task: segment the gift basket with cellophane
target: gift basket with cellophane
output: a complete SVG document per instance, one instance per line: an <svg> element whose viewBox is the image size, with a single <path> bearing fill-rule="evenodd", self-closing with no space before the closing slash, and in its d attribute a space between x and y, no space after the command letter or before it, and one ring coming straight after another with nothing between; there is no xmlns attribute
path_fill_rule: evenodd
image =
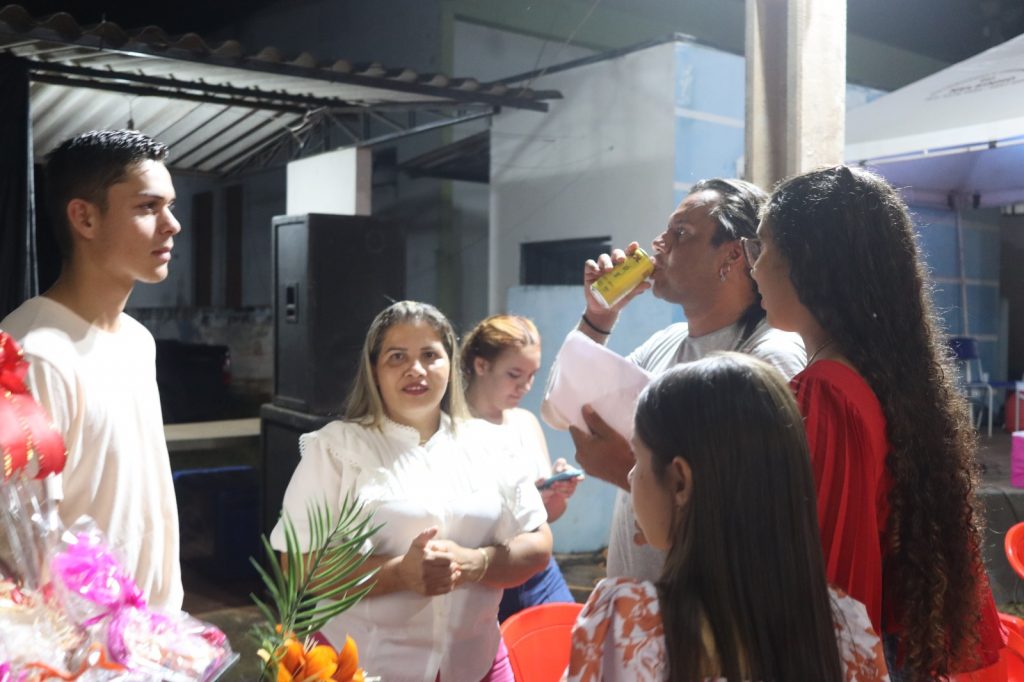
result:
<svg viewBox="0 0 1024 682"><path fill-rule="evenodd" d="M28 366L19 348L8 335L0 331L0 449L3 467L0 489L0 682L31 682L61 680L136 682L162 680L169 682L208 682L215 679L238 658L222 631L181 611L168 613L149 608L143 594L95 524L85 516L66 529L45 494L46 477L62 471L66 458L65 444L43 409L34 401L25 382Z"/></svg>

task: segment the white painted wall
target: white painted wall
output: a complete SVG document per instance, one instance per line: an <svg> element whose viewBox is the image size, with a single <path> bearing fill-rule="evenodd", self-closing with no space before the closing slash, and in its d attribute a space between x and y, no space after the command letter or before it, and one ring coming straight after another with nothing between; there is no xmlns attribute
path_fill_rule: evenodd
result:
<svg viewBox="0 0 1024 682"><path fill-rule="evenodd" d="M453 74L469 74L481 81L493 81L589 56L597 53L593 49L540 38L534 36L472 22L455 19L453 31Z"/></svg>
<svg viewBox="0 0 1024 682"><path fill-rule="evenodd" d="M456 19L453 32L453 74L470 74L482 81L491 81L591 55L593 50ZM460 318L466 328L488 315L488 270L490 185L458 181L451 181L451 199L453 226L458 233L461 256ZM451 132L451 140L457 140L487 129L490 122L482 120L454 127ZM529 112L535 118L545 117L545 113Z"/></svg>
<svg viewBox="0 0 1024 682"><path fill-rule="evenodd" d="M289 215L316 213L347 215L371 215L372 151L367 148L344 148L287 163L287 179L286 210Z"/></svg>
<svg viewBox="0 0 1024 682"><path fill-rule="evenodd" d="M510 110L494 118L492 127L489 274L489 306L493 312L505 308L507 289L518 284L521 243L609 235L613 244L625 244L635 239L645 244L661 231L674 206L673 183L675 158L674 43L666 43L619 57L544 76L533 83L534 88L561 90L565 99L552 102L550 111L544 116Z"/></svg>

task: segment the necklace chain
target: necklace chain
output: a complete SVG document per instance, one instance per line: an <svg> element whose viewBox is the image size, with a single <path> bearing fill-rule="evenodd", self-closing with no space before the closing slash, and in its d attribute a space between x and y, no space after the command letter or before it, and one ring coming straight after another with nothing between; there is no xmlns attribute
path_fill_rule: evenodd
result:
<svg viewBox="0 0 1024 682"><path fill-rule="evenodd" d="M810 356L807 361L806 365L809 366L822 351L833 343L833 339L829 338L820 345Z"/></svg>

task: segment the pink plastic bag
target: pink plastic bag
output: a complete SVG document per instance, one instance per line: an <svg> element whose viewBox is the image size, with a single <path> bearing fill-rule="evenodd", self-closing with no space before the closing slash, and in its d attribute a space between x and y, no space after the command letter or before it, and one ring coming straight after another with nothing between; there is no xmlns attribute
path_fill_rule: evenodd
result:
<svg viewBox="0 0 1024 682"><path fill-rule="evenodd" d="M1011 485L1020 488L1024 488L1024 431L1017 431L1012 434L1011 457Z"/></svg>

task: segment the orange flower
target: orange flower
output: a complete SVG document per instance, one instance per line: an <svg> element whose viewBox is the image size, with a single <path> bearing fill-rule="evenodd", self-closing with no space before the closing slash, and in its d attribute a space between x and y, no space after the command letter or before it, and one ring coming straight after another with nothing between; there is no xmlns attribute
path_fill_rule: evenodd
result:
<svg viewBox="0 0 1024 682"><path fill-rule="evenodd" d="M284 669L293 675L301 668L305 660L305 651L301 642L289 637L278 651L278 655L279 667Z"/></svg>
<svg viewBox="0 0 1024 682"><path fill-rule="evenodd" d="M301 643L293 638L287 639L277 651L278 662L277 675L277 682L364 682L364 672L358 666L358 652L355 642L351 637L347 637L344 645L338 653L329 645L318 645L307 651Z"/></svg>
<svg viewBox="0 0 1024 682"><path fill-rule="evenodd" d="M303 671L304 678L320 681L330 680L338 668L338 654L332 647L325 645L318 645L311 650L306 656L305 665Z"/></svg>
<svg viewBox="0 0 1024 682"><path fill-rule="evenodd" d="M334 675L333 679L337 682L351 682L359 672L358 661L358 650L354 640L348 635L344 645L338 653L338 668Z"/></svg>

